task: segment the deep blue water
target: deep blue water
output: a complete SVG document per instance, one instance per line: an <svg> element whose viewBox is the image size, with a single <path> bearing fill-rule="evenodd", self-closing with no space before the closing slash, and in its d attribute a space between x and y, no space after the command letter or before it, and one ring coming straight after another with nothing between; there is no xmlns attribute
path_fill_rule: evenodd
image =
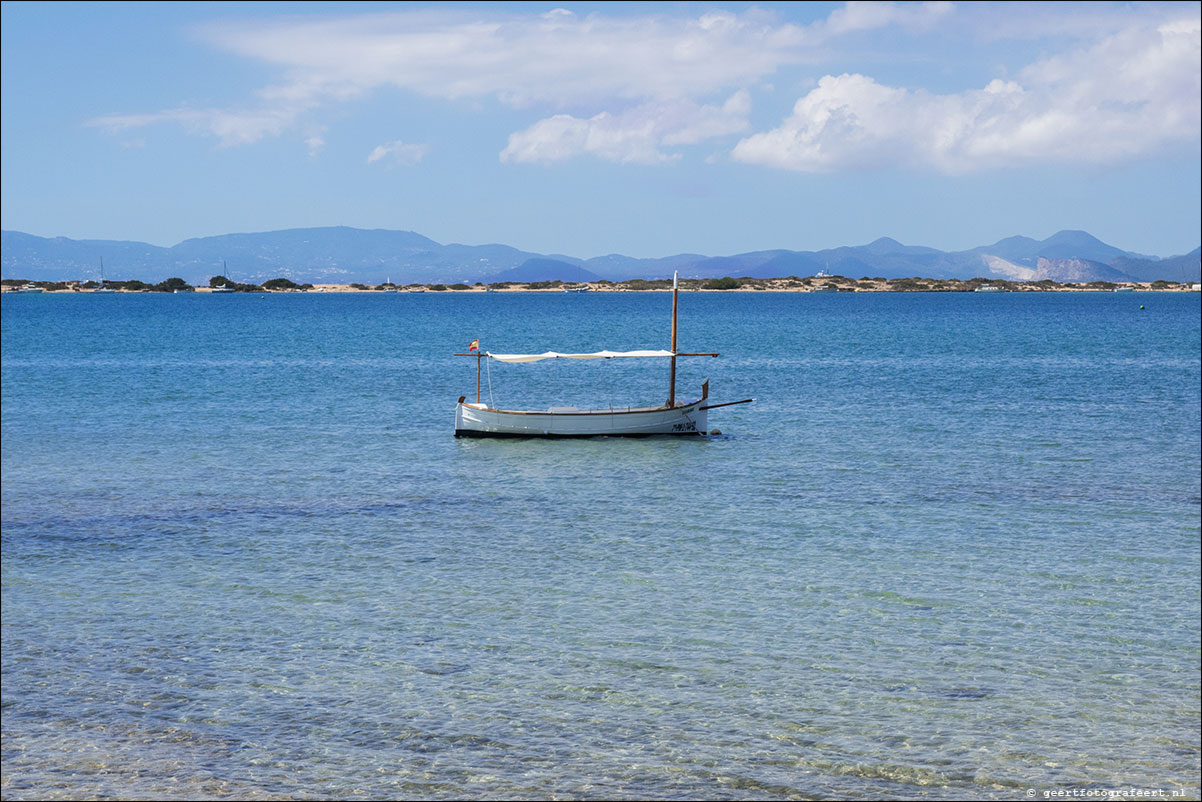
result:
<svg viewBox="0 0 1202 802"><path fill-rule="evenodd" d="M721 436L685 440L483 441L452 438L454 399L475 393L475 360L452 357L475 338L494 352L668 347L668 294L450 294L4 296L2 310L3 798L473 798L952 799L1131 789L1200 794L1200 310L1198 294L682 294L680 349L723 353L680 362L679 396L694 396L708 376L713 400L758 399L709 413ZM483 384L499 406L657 404L667 396L662 362L559 362L494 366Z"/></svg>

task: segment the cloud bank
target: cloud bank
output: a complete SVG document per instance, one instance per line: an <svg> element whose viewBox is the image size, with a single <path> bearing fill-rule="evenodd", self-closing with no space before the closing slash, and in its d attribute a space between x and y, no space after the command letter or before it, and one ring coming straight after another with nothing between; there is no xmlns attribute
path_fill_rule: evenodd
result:
<svg viewBox="0 0 1202 802"><path fill-rule="evenodd" d="M89 123L119 133L158 123L173 123L232 148L315 128L312 120L332 105L363 101L382 89L396 89L446 101L493 99L532 119L497 152L502 163L551 165L578 158L647 165L678 161L689 145L710 144L739 162L806 173L902 166L954 173L1045 163L1114 163L1199 140L1200 24L1197 4L1127 9L1086 5L1044 13L1020 6L1031 28L1074 29L1070 49L965 91L941 94L920 87L892 86L862 71L821 74L828 49L872 35L917 36L1010 13L1008 7L958 9L949 3L856 3L838 7L825 18L803 25L781 21L769 11L709 12L696 16L575 14L562 8L537 16L456 8L208 26L203 37L223 50L273 66L281 78L241 108L180 108L148 113L106 115ZM809 72L808 90L777 127L756 132L751 123L753 106L769 79L799 86L798 70ZM426 154L398 141L374 150L370 162L414 163ZM318 155L327 142L308 136L309 153ZM999 35L980 24L975 36ZM1010 35L1039 35L1016 28Z"/></svg>
<svg viewBox="0 0 1202 802"><path fill-rule="evenodd" d="M1202 53L1199 21L1195 18L1165 23L1150 29L1126 30L1080 51L1031 64L1013 81L994 80L980 90L942 95L883 85L858 73L823 77L816 88L795 102L792 115L777 128L745 138L736 145L732 155L737 161L799 171L817 172L888 167L931 168L948 174L1040 163L1114 163L1147 154L1174 143L1197 142L1202 111Z"/></svg>
<svg viewBox="0 0 1202 802"><path fill-rule="evenodd" d="M587 154L618 163L652 164L676 159L679 155L663 153L662 147L695 143L744 131L749 127L750 96L741 89L720 106L700 105L685 99L640 104L617 115L604 111L586 120L567 115L558 115L540 121L523 131L512 134L500 159L505 162L556 162Z"/></svg>

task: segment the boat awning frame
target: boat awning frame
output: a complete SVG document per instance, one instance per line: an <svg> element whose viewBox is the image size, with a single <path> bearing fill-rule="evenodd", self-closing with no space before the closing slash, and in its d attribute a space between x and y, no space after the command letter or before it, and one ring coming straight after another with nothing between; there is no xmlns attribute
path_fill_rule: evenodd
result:
<svg viewBox="0 0 1202 802"><path fill-rule="evenodd" d="M665 350L651 350L617 351L604 350L590 353L568 353L549 351L538 354L495 354L491 352L476 352L465 354L456 354L456 356L474 356L480 358L487 357L503 363L516 363L533 362L549 359L600 359L623 358L667 358L685 356L706 356L717 357L719 353L684 353Z"/></svg>
<svg viewBox="0 0 1202 802"><path fill-rule="evenodd" d="M486 352L486 356L497 361L507 363L514 363L533 362L548 359L598 359L621 358L660 358L673 356L672 352L664 350L652 350L618 351L603 350L598 352L584 353L568 353L549 351L538 354L497 354Z"/></svg>

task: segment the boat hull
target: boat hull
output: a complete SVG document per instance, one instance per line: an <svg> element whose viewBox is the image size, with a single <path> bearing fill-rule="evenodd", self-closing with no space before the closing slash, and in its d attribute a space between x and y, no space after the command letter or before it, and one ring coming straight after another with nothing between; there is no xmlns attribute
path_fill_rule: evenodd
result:
<svg viewBox="0 0 1202 802"><path fill-rule="evenodd" d="M628 410L573 410L523 411L491 409L482 404L458 403L456 408L455 437L508 437L575 438L606 436L632 437L670 435L681 436L706 435L707 410L702 399L682 406L645 408Z"/></svg>

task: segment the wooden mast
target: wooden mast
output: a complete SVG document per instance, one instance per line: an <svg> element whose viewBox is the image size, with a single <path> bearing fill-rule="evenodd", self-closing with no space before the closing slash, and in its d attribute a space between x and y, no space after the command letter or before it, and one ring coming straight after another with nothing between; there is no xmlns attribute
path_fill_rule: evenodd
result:
<svg viewBox="0 0 1202 802"><path fill-rule="evenodd" d="M481 384L481 360L487 356L486 352L477 351L466 353L457 353L453 356L467 356L477 358L477 384L476 403L480 404ZM461 397L460 402L461 404L465 397Z"/></svg>
<svg viewBox="0 0 1202 802"><path fill-rule="evenodd" d="M671 339L670 378L670 390L668 402L668 407L671 408L675 406L676 372L677 328L678 296L678 273L674 270Z"/></svg>

